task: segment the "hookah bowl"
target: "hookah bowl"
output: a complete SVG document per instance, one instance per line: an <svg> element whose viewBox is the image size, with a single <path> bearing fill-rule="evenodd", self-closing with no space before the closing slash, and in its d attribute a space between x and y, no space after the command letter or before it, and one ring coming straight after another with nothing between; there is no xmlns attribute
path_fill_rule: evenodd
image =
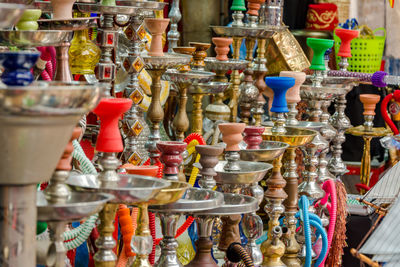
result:
<svg viewBox="0 0 400 267"><path fill-rule="evenodd" d="M80 83L36 82L24 87L17 86L9 87L3 85L0 89L0 120L1 124L0 131L0 143L3 149L0 153L2 160L0 164L0 188L2 199L0 205L5 214L0 221L0 230L2 235L0 246L3 251L10 250L18 243L19 249L9 254L4 263L9 266L36 266L35 252L36 248L36 224L32 223L37 221L36 204L36 185L41 182L49 180L66 145L71 136L72 130L83 114L89 111L99 100L102 85L91 85ZM40 157L31 157L37 154L38 150L42 151ZM11 237L9 232L15 232ZM21 140L25 141L21 145ZM49 95L53 97L45 97Z"/></svg>
<svg viewBox="0 0 400 267"><path fill-rule="evenodd" d="M286 98L289 111L286 121L286 125L289 126L295 126L299 123L296 117L298 113L297 109L296 108L297 103L301 101L300 94L300 87L304 82L306 78L306 76L304 72L287 71L281 71L280 73L280 77L291 77L295 79L295 85L289 89L288 90L286 94Z"/></svg>
<svg viewBox="0 0 400 267"><path fill-rule="evenodd" d="M347 71L347 66L348 68L349 64L347 61L348 58L351 57L351 41L355 38L359 36L359 31L355 30L344 29L340 28L336 28L335 30L335 34L341 39L341 44L337 55L341 57L341 60L338 65L339 65L341 71Z"/></svg>
<svg viewBox="0 0 400 267"><path fill-rule="evenodd" d="M258 210L258 204L256 199L252 197L238 194L224 193L223 195L224 199L223 203L220 207L213 209L196 212L193 215L197 223L199 239L196 242L196 254L192 261L184 267L194 267L198 266L211 267L218 267L211 255L213 243L211 239L214 220L223 216L229 216L253 213Z"/></svg>
<svg viewBox="0 0 400 267"><path fill-rule="evenodd" d="M185 132L189 129L189 120L187 114L186 106L188 97L187 96L188 87L193 84L206 83L212 80L215 74L211 72L199 71L194 70L187 72L179 72L181 71L171 69L166 71L162 76L162 79L173 82L177 85L179 92L179 104L178 111L174 118L173 123L176 133L176 139L179 141L183 141Z"/></svg>
<svg viewBox="0 0 400 267"><path fill-rule="evenodd" d="M42 13L43 12L39 9L26 9L23 13L18 22L15 26L17 30L37 30L39 26L37 22L37 21L40 17Z"/></svg>
<svg viewBox="0 0 400 267"><path fill-rule="evenodd" d="M380 95L368 94L360 94L360 100L363 104L364 110L363 114L365 120L364 124L356 127L349 128L346 132L353 135L362 137L364 141L363 154L361 161L360 180L362 184L369 185L370 179L371 160L370 151L370 143L373 138L387 136L392 134L391 130L384 127L373 127L373 121L375 113L375 108L380 99ZM360 193L364 193L363 191Z"/></svg>
<svg viewBox="0 0 400 267"><path fill-rule="evenodd" d="M118 204L122 204L133 205L146 202L156 195L161 189L170 186L170 182L160 179L152 178L145 176L117 174L115 171L119 165L119 161L114 154L123 151L122 139L118 127L119 119L123 113L129 109L132 103L130 99L120 98L115 99L109 98L104 98L93 112L100 117L100 131L97 139L96 150L104 153L99 162L103 169L97 176L91 175L84 175L74 174L69 177L67 183L75 189L80 191L109 193L114 196L114 199L108 202L99 215L101 222L100 229L100 236L96 241L96 245L99 249L94 256L96 266L106 266L115 265L116 257L113 250L116 243L112 236L114 229L113 222Z"/></svg>
<svg viewBox="0 0 400 267"><path fill-rule="evenodd" d="M200 71L204 71L205 64L204 60L207 56L207 52L206 52L211 46L211 44L207 43L193 42L189 42L189 46L191 47L195 47L195 51L193 55L192 69Z"/></svg>
<svg viewBox="0 0 400 267"><path fill-rule="evenodd" d="M286 94L287 90L295 85L295 79L290 77L266 77L265 80L266 85L271 88L274 92L274 97L271 109L271 112L275 113L274 122L274 126L271 131L278 134L286 132L284 126L285 122L284 113L287 113L289 111L287 107L286 98Z"/></svg>
<svg viewBox="0 0 400 267"><path fill-rule="evenodd" d="M198 182L201 188L212 190L216 186L216 182L214 178L217 174L214 169L214 168L219 162L218 156L221 155L224 149L222 146L198 145L194 148L196 148L197 153L199 153L200 157L199 163L201 168L199 168L201 176L201 178Z"/></svg>
<svg viewBox="0 0 400 267"><path fill-rule="evenodd" d="M176 251L178 244L175 238L178 223L180 216L185 214L188 215L193 214L197 212L216 208L222 205L224 200L223 194L215 191L195 188L189 188L181 199L173 203L162 205L154 205L150 206L150 211L155 212L160 219L163 236L163 239L161 243L161 255L158 261L153 265L156 267L184 266L179 262Z"/></svg>
<svg viewBox="0 0 400 267"><path fill-rule="evenodd" d="M243 138L241 134L245 128L245 124L241 123L222 123L218 125L222 134L224 143L226 144L225 155L226 161L220 161L214 168L217 174L215 177L217 184L221 186L224 192L233 193L241 193L242 191L250 195L252 190L259 181L264 178L265 174L272 168L271 164L260 162L240 161L240 149L239 144ZM232 242L240 242L239 228L238 225L242 217L239 216L222 217L223 225L221 236L218 247L220 251L225 251ZM249 247L255 251L252 256L257 260L259 256L254 242L257 237L262 231L262 222L260 218L253 213L252 216L248 217L245 222L248 235L250 238L255 237L251 241ZM231 233L228 235L225 233Z"/></svg>
<svg viewBox="0 0 400 267"><path fill-rule="evenodd" d="M182 154L185 150L187 146L186 142L176 141L161 141L157 143L157 148L161 153L160 161L164 166L163 170L164 174L163 178L167 180L185 180L185 178L179 177L181 175L179 170L183 160Z"/></svg>
<svg viewBox="0 0 400 267"><path fill-rule="evenodd" d="M32 83L34 79L33 75L30 70L34 66L40 55L38 52L23 51L17 52L4 52L0 53L0 64L5 68L1 76L1 81L5 84L9 86L24 86L28 85Z"/></svg>

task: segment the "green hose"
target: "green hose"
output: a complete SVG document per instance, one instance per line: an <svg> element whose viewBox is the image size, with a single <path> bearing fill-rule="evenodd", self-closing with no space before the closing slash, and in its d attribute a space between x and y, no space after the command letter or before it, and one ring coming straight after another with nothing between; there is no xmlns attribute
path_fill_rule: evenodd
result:
<svg viewBox="0 0 400 267"><path fill-rule="evenodd" d="M69 231L63 233L64 240L70 240L64 243L68 251L78 247L87 240L94 227L96 226L96 222L98 218L98 214L93 215L82 224L79 226ZM95 168L91 162L86 156L78 141L74 139L73 144L74 150L71 156L80 163L80 167L81 171L85 174L98 174Z"/></svg>

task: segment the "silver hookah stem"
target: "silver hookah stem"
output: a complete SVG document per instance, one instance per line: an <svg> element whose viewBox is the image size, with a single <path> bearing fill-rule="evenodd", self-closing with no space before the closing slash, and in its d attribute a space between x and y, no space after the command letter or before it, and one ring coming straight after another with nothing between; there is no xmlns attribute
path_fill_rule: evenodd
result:
<svg viewBox="0 0 400 267"><path fill-rule="evenodd" d="M140 55L143 47L143 37L140 33L144 31L143 18L143 15L134 16L131 23L128 27L132 28L132 34L130 51L128 53L128 58L130 65L130 69L128 70L130 77L129 83L124 92L124 96L133 100L132 106L125 114L123 122L123 126L126 137L125 142L125 148L123 154L123 162L129 162L135 165L139 165L146 161L148 157L147 151L145 148L145 144L149 131L148 126L144 118L144 113L140 105L144 98L144 93L139 83L138 77L144 66L144 62Z"/></svg>
<svg viewBox="0 0 400 267"><path fill-rule="evenodd" d="M182 17L179 7L179 0L173 0L170 11L168 15L170 19L170 30L167 35L168 41L168 52L171 53L173 52L173 48L177 47L178 42L180 38L180 34L178 30L178 24Z"/></svg>

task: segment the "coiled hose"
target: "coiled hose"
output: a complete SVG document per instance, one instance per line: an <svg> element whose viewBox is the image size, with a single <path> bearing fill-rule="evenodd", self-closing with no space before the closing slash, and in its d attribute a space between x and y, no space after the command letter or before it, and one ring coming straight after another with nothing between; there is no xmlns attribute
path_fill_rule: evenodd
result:
<svg viewBox="0 0 400 267"><path fill-rule="evenodd" d="M304 266L307 267L311 267L312 259L312 249L311 234L311 230L310 226L316 227L317 237L321 235L322 243L322 248L319 256L316 261L314 266L319 266L325 259L327 255L328 249L328 239L325 230L322 225L321 219L317 215L308 213L309 203L307 196L303 195L300 199L299 203L300 213L295 215L300 218L303 222L303 228L305 237L306 253L306 260Z"/></svg>
<svg viewBox="0 0 400 267"><path fill-rule="evenodd" d="M238 263L237 267L254 267L254 264L250 256L240 243L236 242L232 242L229 246L226 252L226 256L229 261L233 263Z"/></svg>
<svg viewBox="0 0 400 267"><path fill-rule="evenodd" d="M318 203L316 205L320 204L323 205L327 204L329 196L330 196L331 205L328 208L330 218L328 230L328 251L330 250L335 230L337 215L337 195L335 182L331 180L326 180L328 181L325 181L322 188L326 193L323 199ZM319 266L319 267L323 267L325 263L328 253L326 253L326 255L324 259Z"/></svg>

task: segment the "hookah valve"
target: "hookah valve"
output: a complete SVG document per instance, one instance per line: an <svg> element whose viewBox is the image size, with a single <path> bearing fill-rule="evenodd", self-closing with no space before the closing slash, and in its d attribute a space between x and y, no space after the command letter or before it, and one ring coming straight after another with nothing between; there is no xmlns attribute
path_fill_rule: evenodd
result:
<svg viewBox="0 0 400 267"><path fill-rule="evenodd" d="M295 85L289 89L288 90L286 94L286 99L289 111L286 121L286 125L289 126L293 125L297 125L298 123L296 116L298 112L296 108L297 103L301 101L300 94L300 87L304 82L306 78L306 74L304 72L288 71L281 71L280 73L280 77L291 77L295 79Z"/></svg>
<svg viewBox="0 0 400 267"><path fill-rule="evenodd" d="M380 99L380 95L370 94L361 94L360 96L360 100L363 104L364 108L364 112L363 113L365 121L363 125L364 125L364 130L367 132L372 132L373 130L373 121L375 113L375 108Z"/></svg>
<svg viewBox="0 0 400 267"><path fill-rule="evenodd" d="M341 62L340 60L339 66L341 71L347 71L347 68L349 65L347 61L347 58L351 57L351 41L355 38L359 36L359 31L355 30L344 29L340 28L336 28L335 30L335 34L341 39L341 44L338 52L337 55L341 57Z"/></svg>
<svg viewBox="0 0 400 267"><path fill-rule="evenodd" d="M311 38L307 38L307 45L312 49L314 54L313 55L312 62L310 68L312 70L314 70L314 74L312 78L313 84L313 86L320 87L323 80L323 76L321 72L322 71L326 70L325 66L324 55L327 50L333 46L334 42L333 40L323 39Z"/></svg>
<svg viewBox="0 0 400 267"><path fill-rule="evenodd" d="M220 123L218 127L222 135L222 141L226 144L225 153L225 158L227 162L223 169L226 171L239 171L240 169L238 162L240 158L239 150L240 151L239 145L243 138L242 133L246 127L246 123Z"/></svg>
<svg viewBox="0 0 400 267"><path fill-rule="evenodd" d="M246 149L260 149L259 145L260 145L263 139L262 138L262 134L265 130L265 128L264 127L256 126L247 126L244 130L244 132L245 136L244 136L243 140L247 145Z"/></svg>
<svg viewBox="0 0 400 267"><path fill-rule="evenodd" d="M183 160L182 154L185 150L187 145L185 142L173 141L161 141L156 144L157 148L161 153L160 160L164 165L164 170L163 168L164 175L163 179L172 180L178 180L179 166L182 164Z"/></svg>
<svg viewBox="0 0 400 267"><path fill-rule="evenodd" d="M286 94L287 90L295 85L295 79L290 77L266 77L265 80L267 86L271 88L274 92L274 96L271 111L277 114L274 119L274 125L271 131L275 134L283 134L287 131L284 127L285 121L284 113L286 113L289 111L287 105L286 98Z"/></svg>

